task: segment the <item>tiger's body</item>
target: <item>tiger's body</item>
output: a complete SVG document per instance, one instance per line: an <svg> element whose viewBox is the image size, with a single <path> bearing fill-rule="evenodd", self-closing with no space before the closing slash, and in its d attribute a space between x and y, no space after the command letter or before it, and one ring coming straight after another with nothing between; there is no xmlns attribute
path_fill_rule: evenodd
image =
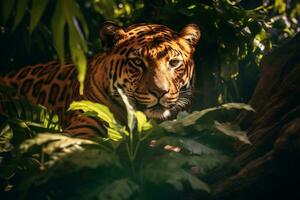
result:
<svg viewBox="0 0 300 200"><path fill-rule="evenodd" d="M63 112L67 109L71 101L75 100L80 98L78 91L79 84L77 80L77 72L73 65L69 64L61 65L59 61L54 61L44 64L40 64L23 68L17 71L13 71L1 79L1 82L16 89L18 96L25 96L31 103L36 104L40 104L46 107L50 110L56 113L61 117L63 116Z"/></svg>
<svg viewBox="0 0 300 200"><path fill-rule="evenodd" d="M125 120L124 105L116 88L122 89L135 109L143 111L148 118L160 121L174 118L179 111L186 109L190 102L193 86L192 82L194 75L194 62L192 57L200 35L199 29L194 25L187 25L181 32L177 33L162 25L150 24L141 24L133 25L127 28L122 28L112 23L105 23L100 32L100 36L104 45L105 51L95 56L89 61L84 86L84 94L79 96L79 84L75 67L71 64L61 64L55 61L49 63L26 67L14 73L10 73L0 79L0 84L16 87L18 95L27 97L34 104L41 104L62 117L72 101L83 99L104 104L109 107L116 117L121 121ZM100 121L96 119L86 117L75 111L65 124L64 132L75 136L89 137L100 134L105 134Z"/></svg>

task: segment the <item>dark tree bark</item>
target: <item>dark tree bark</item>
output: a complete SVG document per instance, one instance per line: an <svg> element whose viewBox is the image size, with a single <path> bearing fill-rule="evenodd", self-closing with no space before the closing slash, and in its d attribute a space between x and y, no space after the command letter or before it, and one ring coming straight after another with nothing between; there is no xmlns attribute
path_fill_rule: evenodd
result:
<svg viewBox="0 0 300 200"><path fill-rule="evenodd" d="M256 111L256 113L241 113L238 118L238 121L243 128L247 130L252 145L237 144L237 150L236 163L240 166L240 170L236 174L232 174L226 177L219 177L213 185L213 189L217 199L260 199L274 197L277 199L300 199L299 182L300 175L299 171L300 163L300 32L291 41L274 51L265 57L261 65L262 69L261 77L257 85L253 95L249 103Z"/></svg>

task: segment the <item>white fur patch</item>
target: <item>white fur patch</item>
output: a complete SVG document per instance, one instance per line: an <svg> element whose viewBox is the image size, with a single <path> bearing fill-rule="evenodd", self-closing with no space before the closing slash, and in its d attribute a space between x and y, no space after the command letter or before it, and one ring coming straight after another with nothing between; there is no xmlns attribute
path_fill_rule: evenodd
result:
<svg viewBox="0 0 300 200"><path fill-rule="evenodd" d="M172 113L168 110L165 110L162 115L163 115L164 118L168 118L171 114Z"/></svg>

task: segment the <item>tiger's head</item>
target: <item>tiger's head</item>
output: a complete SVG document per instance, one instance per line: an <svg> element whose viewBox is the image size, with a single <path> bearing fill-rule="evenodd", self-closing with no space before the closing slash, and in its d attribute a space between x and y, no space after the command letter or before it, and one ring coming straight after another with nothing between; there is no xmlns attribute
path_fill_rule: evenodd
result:
<svg viewBox="0 0 300 200"><path fill-rule="evenodd" d="M143 111L148 118L160 121L175 118L180 110L185 110L191 102L191 98L193 86L194 68L193 54L197 43L200 37L200 29L194 24L190 24L185 27L178 33L177 33L165 26L156 24L138 24L123 28L112 23L106 22L100 32L100 35L106 52L105 59L106 72L108 77L107 91L109 96L118 103L122 105L122 99L117 91L117 87L122 89L135 109Z"/></svg>

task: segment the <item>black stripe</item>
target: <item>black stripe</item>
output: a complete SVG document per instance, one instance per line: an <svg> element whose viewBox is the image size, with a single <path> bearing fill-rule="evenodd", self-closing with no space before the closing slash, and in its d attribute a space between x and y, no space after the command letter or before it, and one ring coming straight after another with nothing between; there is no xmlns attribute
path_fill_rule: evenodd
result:
<svg viewBox="0 0 300 200"><path fill-rule="evenodd" d="M64 101L67 93L67 89L68 89L67 85L65 85L63 90L60 96L58 101L60 102Z"/></svg>
<svg viewBox="0 0 300 200"><path fill-rule="evenodd" d="M20 89L20 90L21 95L25 95L24 96L28 93L31 88L33 81L33 79L28 79L26 80L25 80Z"/></svg>
<svg viewBox="0 0 300 200"><path fill-rule="evenodd" d="M42 70L42 66L38 66L36 67L31 71L31 75L35 75Z"/></svg>
<svg viewBox="0 0 300 200"><path fill-rule="evenodd" d="M47 92L43 91L41 92L40 93L37 101L37 105L38 104L44 105L46 97L46 93Z"/></svg>
<svg viewBox="0 0 300 200"><path fill-rule="evenodd" d="M121 61L117 60L116 65L114 67L113 80L114 83L117 79L117 71L119 64L119 62Z"/></svg>
<svg viewBox="0 0 300 200"><path fill-rule="evenodd" d="M42 87L43 83L44 80L41 80L37 82L33 85L32 96L37 97L39 94Z"/></svg>
<svg viewBox="0 0 300 200"><path fill-rule="evenodd" d="M37 77L39 77L49 74L51 71L53 66L47 65L49 66L44 66L42 70L38 73Z"/></svg>
<svg viewBox="0 0 300 200"><path fill-rule="evenodd" d="M53 69L55 70L51 71L47 78L45 82L45 84L47 84L51 83L59 69L58 67L54 67Z"/></svg>
<svg viewBox="0 0 300 200"><path fill-rule="evenodd" d="M129 48L125 55L127 57L128 57L133 48L132 46L131 48Z"/></svg>
<svg viewBox="0 0 300 200"><path fill-rule="evenodd" d="M59 93L59 85L55 83L51 85L50 94L49 92L48 102L50 105L54 105L56 102L57 97Z"/></svg>
<svg viewBox="0 0 300 200"><path fill-rule="evenodd" d="M71 71L74 70L73 67L66 67L62 70L61 70L57 77L57 79L62 80L66 80L68 76L69 74L70 76Z"/></svg>
<svg viewBox="0 0 300 200"><path fill-rule="evenodd" d="M122 59L119 69L119 77L123 76L122 75L122 71L125 61L125 59Z"/></svg>
<svg viewBox="0 0 300 200"><path fill-rule="evenodd" d="M29 68L27 68L22 71L20 73L17 78L18 79L22 79L26 77L30 71L32 69Z"/></svg>
<svg viewBox="0 0 300 200"><path fill-rule="evenodd" d="M69 80L72 80L77 79L77 70L74 69L71 74L69 78Z"/></svg>
<svg viewBox="0 0 300 200"><path fill-rule="evenodd" d="M124 48L123 50L122 48L122 52L121 50L119 54L122 55L127 51L127 48Z"/></svg>

